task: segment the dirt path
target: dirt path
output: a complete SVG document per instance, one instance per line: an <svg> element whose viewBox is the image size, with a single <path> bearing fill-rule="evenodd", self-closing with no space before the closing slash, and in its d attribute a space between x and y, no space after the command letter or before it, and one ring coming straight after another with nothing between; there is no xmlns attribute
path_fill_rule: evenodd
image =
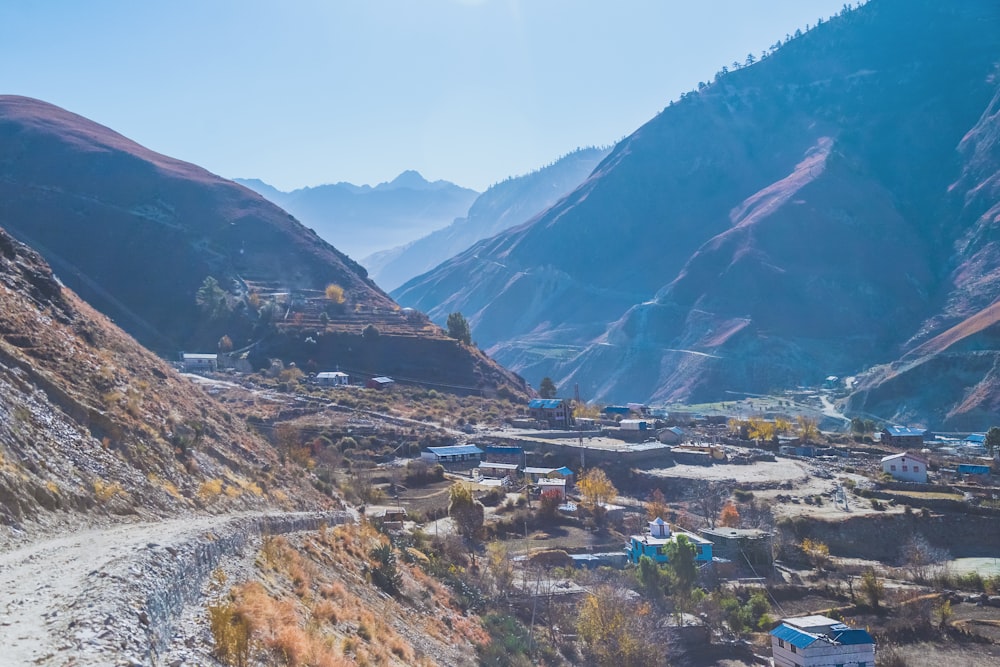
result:
<svg viewBox="0 0 1000 667"><path fill-rule="evenodd" d="M186 587L186 583L158 581L157 573L175 578L201 576L202 572L185 564L185 554L190 554L199 566L212 559L211 544L222 541L227 533L252 531L264 521L306 514L245 514L214 516L193 516L158 522L118 525L104 529L93 529L40 541L0 554L0 665L69 665L102 664L151 664L150 638L170 628L154 628L157 612L150 609L150 600L171 596L171 590ZM156 607L172 614L178 601L169 599ZM113 659L109 651L120 652Z"/></svg>

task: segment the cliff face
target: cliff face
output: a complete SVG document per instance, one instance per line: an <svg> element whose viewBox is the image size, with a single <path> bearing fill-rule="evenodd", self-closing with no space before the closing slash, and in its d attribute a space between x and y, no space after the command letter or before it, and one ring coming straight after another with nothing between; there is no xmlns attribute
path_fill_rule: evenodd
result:
<svg viewBox="0 0 1000 667"><path fill-rule="evenodd" d="M726 390L758 392L852 373L899 357L996 300L995 224L997 64L1000 60L1000 9L988 1L948 5L927 1L875 0L797 37L760 62L722 75L701 91L686 95L618 145L585 183L532 222L481 243L395 292L401 303L422 308L435 317L460 309L497 359L535 381L547 374L565 388L578 383L584 396L605 401L717 399Z"/></svg>

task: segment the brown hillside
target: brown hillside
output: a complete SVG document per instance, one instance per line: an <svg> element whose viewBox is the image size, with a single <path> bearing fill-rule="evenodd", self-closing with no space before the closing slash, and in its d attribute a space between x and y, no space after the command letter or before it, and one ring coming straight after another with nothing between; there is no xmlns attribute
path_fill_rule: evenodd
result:
<svg viewBox="0 0 1000 667"><path fill-rule="evenodd" d="M187 510L211 512L243 508L277 506L291 497L314 508L327 504L316 493L283 476L273 448L204 393L65 288L55 278L39 255L0 230L0 415L0 523L23 530L47 524L80 521L82 512L93 518L111 515L166 516Z"/></svg>

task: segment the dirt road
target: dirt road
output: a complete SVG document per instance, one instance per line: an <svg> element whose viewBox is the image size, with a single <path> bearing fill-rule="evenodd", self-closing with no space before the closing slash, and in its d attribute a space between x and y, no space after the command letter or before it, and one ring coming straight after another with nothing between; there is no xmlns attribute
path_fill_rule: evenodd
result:
<svg viewBox="0 0 1000 667"><path fill-rule="evenodd" d="M186 591L197 589L197 578L206 576L219 559L246 542L246 536L260 531L277 532L267 526L304 526L300 519L312 518L317 526L323 515L317 513L257 514L194 516L157 522L117 525L103 529L94 529L43 540L0 554L0 665L25 665L152 664L158 637L169 637L169 617L184 607ZM336 523L350 518L337 515Z"/></svg>

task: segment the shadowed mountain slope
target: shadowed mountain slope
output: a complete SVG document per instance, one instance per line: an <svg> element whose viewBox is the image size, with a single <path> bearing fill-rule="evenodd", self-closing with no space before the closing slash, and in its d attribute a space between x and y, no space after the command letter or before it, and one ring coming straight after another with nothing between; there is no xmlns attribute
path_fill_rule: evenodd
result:
<svg viewBox="0 0 1000 667"><path fill-rule="evenodd" d="M561 158L552 164L526 175L510 178L491 187L476 199L466 216L407 245L378 253L362 260L374 280L385 289L391 291L410 279L431 269L477 242L523 222L550 207L585 180L608 151L596 148L588 148L575 151Z"/></svg>
<svg viewBox="0 0 1000 667"><path fill-rule="evenodd" d="M379 375L402 371L410 381L456 385L468 391L494 391L503 384L516 393L524 390L523 381L497 366L477 349L457 343L418 314L406 314L368 278L365 270L262 196L190 164L159 155L94 122L35 99L0 96L0 224L44 255L62 280L150 348L172 357L179 351L214 350L220 345L248 348L250 361L259 367L275 356L304 365L355 368L359 374ZM376 349L360 356L355 350L367 326L380 335Z"/></svg>
<svg viewBox="0 0 1000 667"><path fill-rule="evenodd" d="M584 397L606 400L697 400L722 397L727 390L758 392L853 372L890 360L991 303L997 266L990 243L995 225L995 100L1000 49L1000 7L985 1L946 5L930 1L874 0L792 40L761 62L725 74L699 92L688 94L620 143L581 187L534 220L483 242L393 292L402 304L424 309L436 319L459 309L470 319L475 337L501 361L535 381L547 374L567 391L577 382Z"/></svg>

